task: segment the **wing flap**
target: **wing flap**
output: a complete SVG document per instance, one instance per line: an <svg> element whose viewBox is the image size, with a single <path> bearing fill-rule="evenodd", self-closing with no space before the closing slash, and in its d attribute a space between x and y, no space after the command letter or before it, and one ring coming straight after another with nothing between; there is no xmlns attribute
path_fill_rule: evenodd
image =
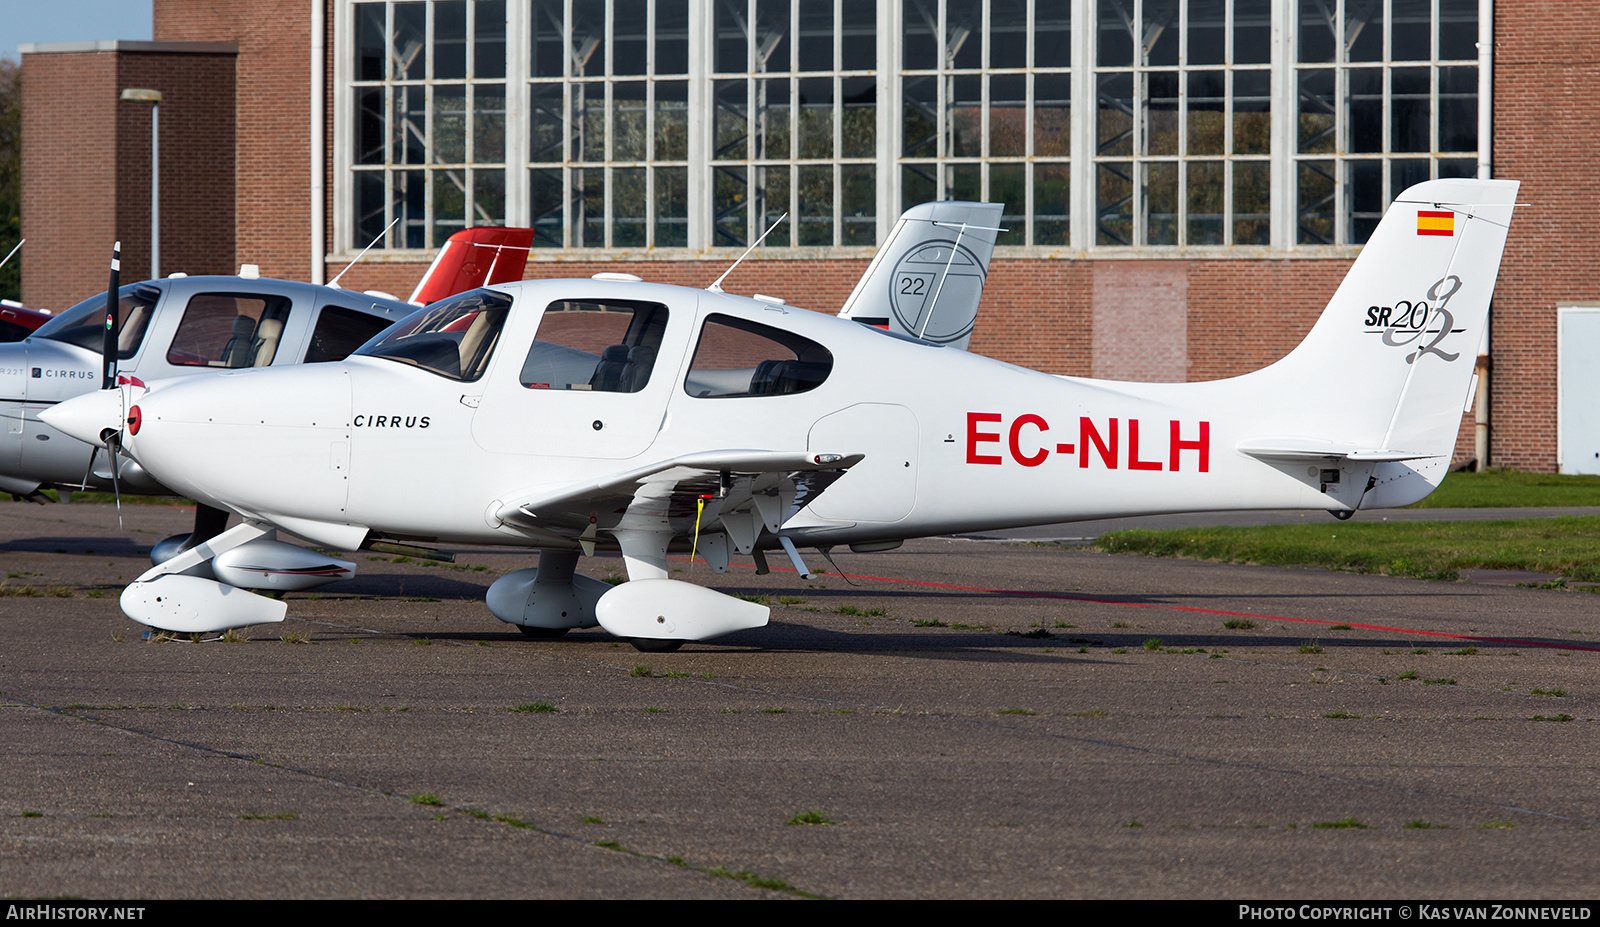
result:
<svg viewBox="0 0 1600 927"><path fill-rule="evenodd" d="M685 455L598 480L540 490L505 501L494 515L503 524L592 537L594 530L639 529L685 533L694 529L697 520L701 534L720 527L721 513L740 513L736 536L748 535L748 512L759 512L766 526L774 529L819 495L865 455L855 454L730 449Z"/></svg>

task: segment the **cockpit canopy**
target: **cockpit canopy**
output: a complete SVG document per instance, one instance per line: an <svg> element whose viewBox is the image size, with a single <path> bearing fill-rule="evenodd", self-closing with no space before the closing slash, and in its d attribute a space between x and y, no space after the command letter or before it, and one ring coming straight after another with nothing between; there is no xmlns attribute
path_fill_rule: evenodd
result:
<svg viewBox="0 0 1600 927"><path fill-rule="evenodd" d="M385 358L416 366L456 381L474 382L482 376L500 336L513 301L510 295L495 290L477 289L436 303L392 327L355 351L353 355Z"/></svg>
<svg viewBox="0 0 1600 927"><path fill-rule="evenodd" d="M33 337L66 342L97 353L103 352L105 324L105 295L100 294L84 300L49 321L33 333ZM118 359L130 360L138 351L155 306L161 300L161 290L147 282L120 287L119 294Z"/></svg>

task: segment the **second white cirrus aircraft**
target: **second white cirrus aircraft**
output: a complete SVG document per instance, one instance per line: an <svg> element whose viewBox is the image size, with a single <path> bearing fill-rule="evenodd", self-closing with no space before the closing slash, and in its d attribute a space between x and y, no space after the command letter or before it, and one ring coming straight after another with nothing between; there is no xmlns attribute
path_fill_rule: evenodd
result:
<svg viewBox="0 0 1600 927"><path fill-rule="evenodd" d="M502 576L488 591L491 612L538 637L596 625L654 651L766 623L767 608L668 577L668 552L696 547L719 570L732 555L781 550L805 573L797 547L889 549L908 537L1132 514L1255 508L1355 509L1405 505L1428 495L1447 471L1514 206L1515 181L1435 180L1398 196L1307 338L1281 362L1235 379L1181 384L1116 382L1047 375L830 316L725 294L618 279L524 281L468 292L415 314L340 363L236 371L121 389L66 402L45 414L54 426L94 444L110 438L167 486L242 516L244 523L148 572L124 591L123 610L146 625L195 632L282 619L285 603L184 572L276 528L346 551L377 539L525 545L542 551L539 567ZM631 581L615 587L573 573L580 555L619 548Z"/></svg>

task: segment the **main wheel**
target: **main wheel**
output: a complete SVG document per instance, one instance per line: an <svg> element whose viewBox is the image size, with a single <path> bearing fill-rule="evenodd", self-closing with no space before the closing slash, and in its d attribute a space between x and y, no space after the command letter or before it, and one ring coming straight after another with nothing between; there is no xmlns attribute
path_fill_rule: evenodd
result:
<svg viewBox="0 0 1600 927"><path fill-rule="evenodd" d="M558 639L566 634L571 628L550 628L518 625L519 630L527 637L540 640L549 640Z"/></svg>
<svg viewBox="0 0 1600 927"><path fill-rule="evenodd" d="M676 639L657 639L631 638L630 642L638 651L646 653L665 653L677 651L688 641Z"/></svg>

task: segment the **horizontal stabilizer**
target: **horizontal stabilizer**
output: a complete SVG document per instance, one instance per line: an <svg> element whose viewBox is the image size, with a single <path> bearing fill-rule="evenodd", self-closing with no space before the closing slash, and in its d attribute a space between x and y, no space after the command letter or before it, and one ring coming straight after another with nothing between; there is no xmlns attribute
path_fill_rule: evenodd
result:
<svg viewBox="0 0 1600 927"><path fill-rule="evenodd" d="M1401 450L1356 448L1314 439L1292 439L1274 439L1243 442L1236 447L1239 452L1254 458L1266 460L1315 460L1322 461L1349 460L1357 462L1392 462L1421 459L1434 455L1417 452Z"/></svg>

